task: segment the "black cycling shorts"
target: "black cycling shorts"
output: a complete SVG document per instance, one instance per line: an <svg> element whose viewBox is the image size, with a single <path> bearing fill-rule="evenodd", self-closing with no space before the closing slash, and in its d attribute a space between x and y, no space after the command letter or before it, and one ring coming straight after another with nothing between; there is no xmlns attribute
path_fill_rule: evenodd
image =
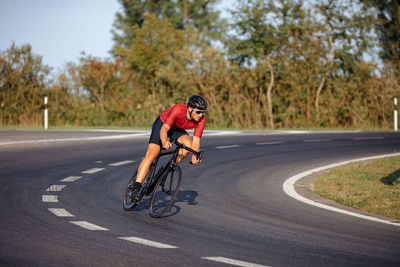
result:
<svg viewBox="0 0 400 267"><path fill-rule="evenodd" d="M154 123L153 122L152 130L149 141L149 143L157 144L158 145L162 148L162 143L160 137L160 131L164 123L162 121L159 116L158 116ZM175 129L171 129L169 130L167 135L170 140L174 140L179 138L184 135L189 135L186 130L179 128Z"/></svg>

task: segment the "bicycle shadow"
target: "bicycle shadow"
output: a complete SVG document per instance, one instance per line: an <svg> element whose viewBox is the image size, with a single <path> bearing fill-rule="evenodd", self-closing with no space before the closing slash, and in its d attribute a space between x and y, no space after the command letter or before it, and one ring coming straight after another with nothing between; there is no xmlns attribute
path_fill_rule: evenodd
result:
<svg viewBox="0 0 400 267"><path fill-rule="evenodd" d="M181 208L179 204L186 203L188 204L186 205L197 205L198 203L196 200L197 196L199 195L198 192L191 190L186 190L182 191L179 191L179 192L174 202L169 211L164 214L161 218L170 217L175 215L181 212Z"/></svg>
<svg viewBox="0 0 400 267"><path fill-rule="evenodd" d="M199 195L198 192L191 190L185 190L183 191L179 191L174 203L174 204L182 202L183 203L187 202L188 205L196 205L199 203L195 201L198 195Z"/></svg>
<svg viewBox="0 0 400 267"><path fill-rule="evenodd" d="M400 178L400 169L399 169L385 177L384 176L381 180L382 183L386 185L393 186L396 181Z"/></svg>
<svg viewBox="0 0 400 267"><path fill-rule="evenodd" d="M174 202L169 211L162 216L160 217L169 217L177 214L182 210L179 206L179 204L187 203L187 205L197 205L198 203L196 200L197 196L199 195L197 191L189 190L182 190L180 191L179 191L177 196ZM151 198L149 197L145 199L144 199L135 207L134 211L138 211L147 210L149 209L150 203Z"/></svg>

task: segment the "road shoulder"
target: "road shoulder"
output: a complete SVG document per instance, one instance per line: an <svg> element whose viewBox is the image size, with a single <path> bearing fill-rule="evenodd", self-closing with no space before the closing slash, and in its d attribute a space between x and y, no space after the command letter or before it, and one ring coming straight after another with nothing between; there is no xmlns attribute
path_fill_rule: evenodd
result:
<svg viewBox="0 0 400 267"><path fill-rule="evenodd" d="M327 199L321 197L314 192L314 183L320 174L322 172L330 168L330 166L325 166L317 169L324 169L319 171L316 169L310 170L291 177L285 181L284 185L284 189L285 193L294 198L305 203L318 207L353 216L378 222L385 223L393 225L400 226L400 221L393 218L383 216L363 211L342 205ZM353 164L360 161L366 161L367 158L360 159L356 159L351 162L346 164ZM391 157L395 155L400 155L400 153L395 154L390 154ZM347 163L344 162L339 165L344 165ZM381 157L385 157L389 155L382 155Z"/></svg>

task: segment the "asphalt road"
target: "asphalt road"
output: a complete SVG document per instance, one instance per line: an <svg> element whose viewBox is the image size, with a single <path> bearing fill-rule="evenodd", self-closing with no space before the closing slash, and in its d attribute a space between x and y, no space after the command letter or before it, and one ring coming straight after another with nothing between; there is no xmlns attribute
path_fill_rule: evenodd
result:
<svg viewBox="0 0 400 267"><path fill-rule="evenodd" d="M148 201L144 200L136 211L128 212L122 209L122 195L124 187L143 156L147 145L147 138L141 137L131 139L71 141L37 144L33 146L17 145L0 146L0 265L14 266L226 266L231 265L254 266L258 265L277 266L400 266L400 227L366 220L310 206L287 196L281 187L288 177L306 170L344 160L400 151L400 133L343 133L271 134L260 132L246 132L239 135L213 136L204 136L202 146L206 151L202 165L190 166L186 159L182 164L184 180L182 189L169 215L158 220L148 216ZM29 135L9 138L20 141L29 139Z"/></svg>

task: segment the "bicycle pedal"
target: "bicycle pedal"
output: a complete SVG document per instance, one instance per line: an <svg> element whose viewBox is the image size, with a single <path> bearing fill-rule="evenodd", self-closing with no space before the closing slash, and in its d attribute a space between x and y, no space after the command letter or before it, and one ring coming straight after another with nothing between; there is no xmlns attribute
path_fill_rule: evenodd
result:
<svg viewBox="0 0 400 267"><path fill-rule="evenodd" d="M131 197L131 201L136 204L140 202L140 199L134 198L133 200Z"/></svg>

